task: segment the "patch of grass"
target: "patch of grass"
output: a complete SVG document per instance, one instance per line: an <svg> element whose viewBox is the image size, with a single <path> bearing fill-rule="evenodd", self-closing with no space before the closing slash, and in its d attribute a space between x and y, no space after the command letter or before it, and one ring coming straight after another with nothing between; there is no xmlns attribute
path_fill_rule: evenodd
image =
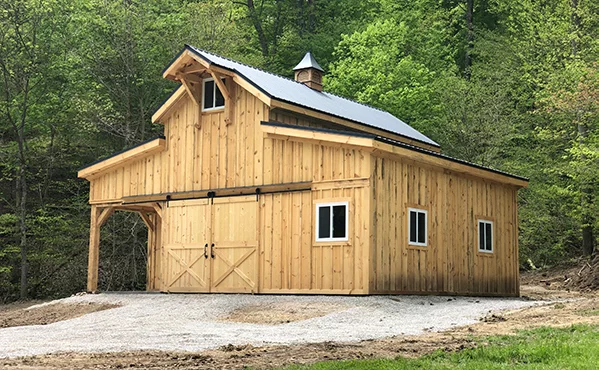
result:
<svg viewBox="0 0 599 370"><path fill-rule="evenodd" d="M472 370L491 369L597 369L599 362L599 328L595 326L576 325L566 329L542 328L520 332L516 335L508 336L497 336L477 339L478 347L454 353L448 353L440 351L415 359L398 358L394 360L333 361L319 363L309 366L293 366L285 369L290 370L384 370L425 369L467 369Z"/></svg>
<svg viewBox="0 0 599 370"><path fill-rule="evenodd" d="M554 304L553 308L556 309L561 309L565 308L565 305L562 303L558 303Z"/></svg>

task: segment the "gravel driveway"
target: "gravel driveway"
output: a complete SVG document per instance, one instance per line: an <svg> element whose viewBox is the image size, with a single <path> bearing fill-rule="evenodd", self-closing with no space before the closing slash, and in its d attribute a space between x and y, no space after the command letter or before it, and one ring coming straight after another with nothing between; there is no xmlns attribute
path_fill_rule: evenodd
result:
<svg viewBox="0 0 599 370"><path fill-rule="evenodd" d="M511 298L423 297L419 296L374 296L358 297L336 296L269 296L202 294L159 294L110 293L106 294L76 296L53 302L70 303L84 303L89 302L122 304L122 307L93 313L77 318L42 326L29 326L0 329L0 357L13 357L66 351L89 352L107 352L141 350L195 351L214 348L229 344L244 345L287 344L332 341L347 342L401 335L419 334L426 330L438 331L475 322L490 312L517 309L536 304L535 302ZM304 320L280 324L263 324L235 322L222 320L234 312L249 307L264 306L267 310L282 304L300 307L327 307L329 313Z"/></svg>

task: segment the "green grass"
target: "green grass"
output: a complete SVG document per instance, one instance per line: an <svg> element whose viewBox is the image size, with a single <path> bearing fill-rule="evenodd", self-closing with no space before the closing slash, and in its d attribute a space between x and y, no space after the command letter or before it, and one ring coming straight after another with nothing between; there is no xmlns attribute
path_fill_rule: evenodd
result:
<svg viewBox="0 0 599 370"><path fill-rule="evenodd" d="M415 359L398 358L394 360L333 361L319 363L309 366L293 366L285 369L290 370L363 370L444 369L470 369L474 370L487 369L599 369L599 328L595 326L588 326L578 325L566 329L542 328L526 331L522 331L512 336L498 336L476 339L479 344L476 348L463 350L455 353L447 353L440 351Z"/></svg>

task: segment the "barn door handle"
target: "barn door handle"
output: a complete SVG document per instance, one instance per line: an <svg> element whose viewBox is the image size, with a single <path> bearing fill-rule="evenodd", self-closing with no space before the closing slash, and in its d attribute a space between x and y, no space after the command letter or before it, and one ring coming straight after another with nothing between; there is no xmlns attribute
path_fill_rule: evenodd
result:
<svg viewBox="0 0 599 370"><path fill-rule="evenodd" d="M204 256L206 260L208 257L207 251L208 243L206 243L204 247Z"/></svg>
<svg viewBox="0 0 599 370"><path fill-rule="evenodd" d="M215 258L214 252L214 248L215 244L213 242L211 245L211 258L215 259L213 258Z"/></svg>

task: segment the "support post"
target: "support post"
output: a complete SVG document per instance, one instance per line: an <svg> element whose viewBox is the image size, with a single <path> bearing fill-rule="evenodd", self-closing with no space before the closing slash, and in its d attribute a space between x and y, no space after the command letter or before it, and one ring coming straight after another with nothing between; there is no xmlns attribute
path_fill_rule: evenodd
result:
<svg viewBox="0 0 599 370"><path fill-rule="evenodd" d="M92 205L91 208L90 234L89 245L88 268L87 289L88 292L93 293L97 291L98 283L99 255L100 233L100 226L98 222L99 214L99 210L97 206Z"/></svg>

